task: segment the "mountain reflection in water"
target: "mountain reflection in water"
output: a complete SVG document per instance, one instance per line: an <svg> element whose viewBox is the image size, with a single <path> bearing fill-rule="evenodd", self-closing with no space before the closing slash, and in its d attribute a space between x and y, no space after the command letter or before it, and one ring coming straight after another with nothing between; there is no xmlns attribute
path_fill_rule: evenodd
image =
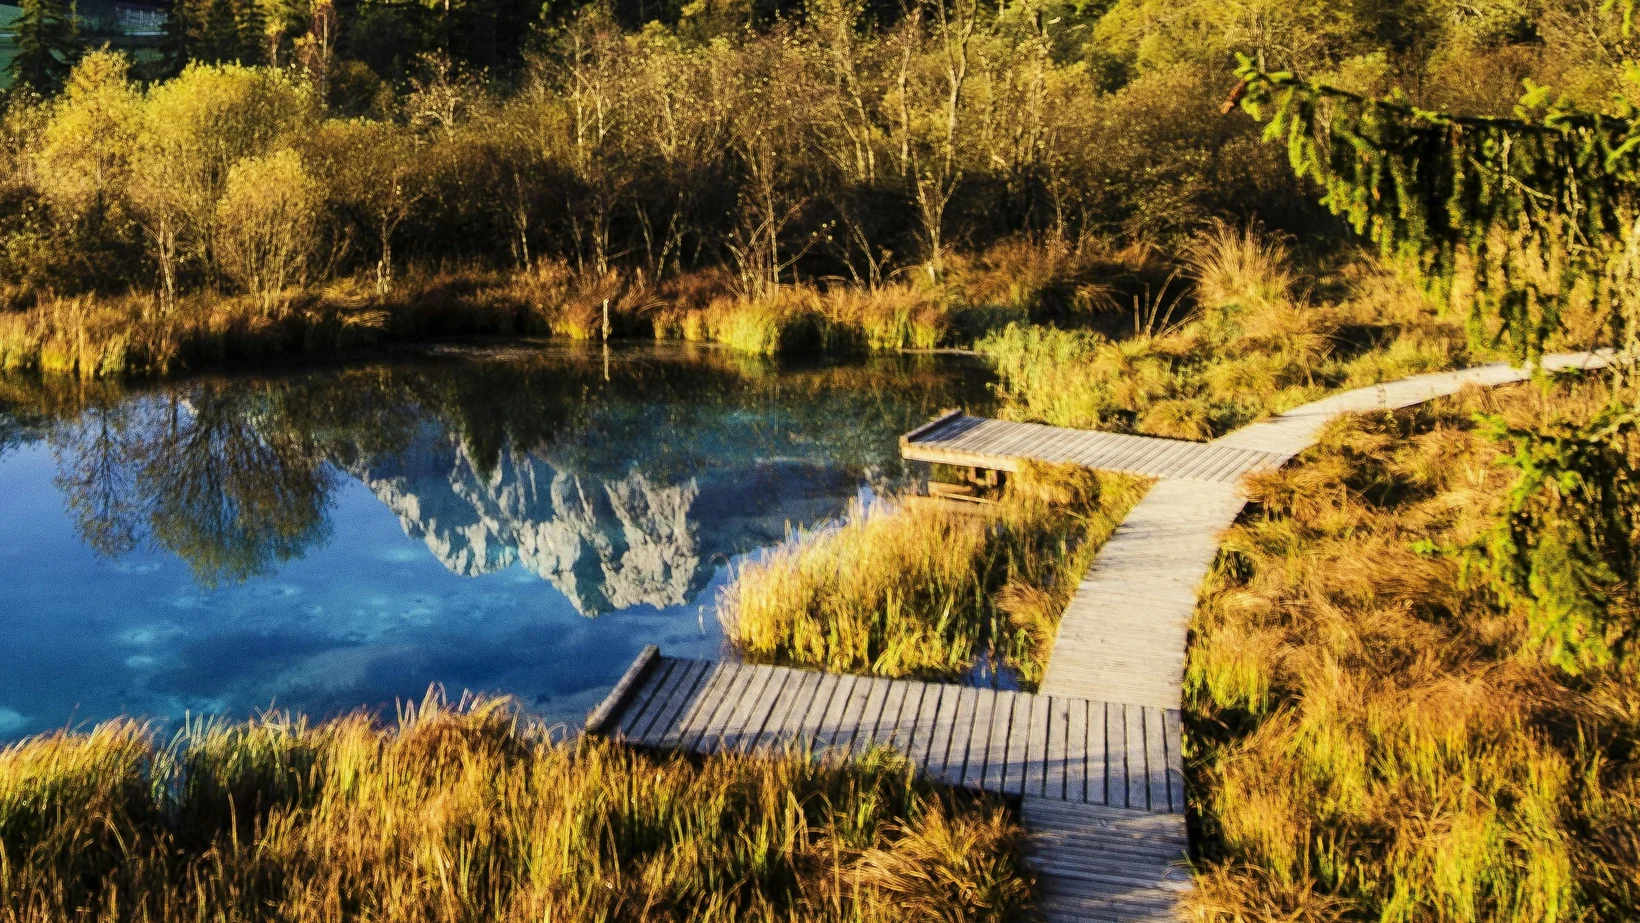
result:
<svg viewBox="0 0 1640 923"><path fill-rule="evenodd" d="M607 689L643 643L707 655L721 642L710 603L734 558L781 541L790 528L836 516L855 495L898 485L897 434L941 408L985 402L985 372L969 361L924 357L782 367L710 351L628 347L611 353L522 349L445 351L445 355L346 370L194 381L138 391L0 380L0 527L11 537L0 550L0 586L12 615L0 620L0 654L20 667L0 677L0 738L130 711L168 720L188 711L241 715L272 704L316 714L389 704L441 682L450 690L510 691L554 719L574 720Z"/></svg>

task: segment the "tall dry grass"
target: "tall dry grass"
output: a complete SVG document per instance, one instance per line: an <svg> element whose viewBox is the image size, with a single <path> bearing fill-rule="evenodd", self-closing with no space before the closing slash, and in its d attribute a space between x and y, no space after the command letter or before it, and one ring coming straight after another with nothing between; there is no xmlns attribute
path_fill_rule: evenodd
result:
<svg viewBox="0 0 1640 923"><path fill-rule="evenodd" d="M234 920L301 921L720 920L1021 920L1029 911L1032 883L1021 862L1021 828L999 802L918 783L904 760L883 750L852 764L722 755L702 760L651 754L590 739L560 744L501 700L452 708L431 697L385 730L361 714L317 724L275 716L240 724L194 722L165 747L146 728L128 720L28 740L0 751L0 919L130 921Z"/></svg>
<svg viewBox="0 0 1640 923"><path fill-rule="evenodd" d="M637 336L715 344L757 357L793 353L921 350L968 345L987 333L1043 315L1086 314L1109 300L1106 287L1090 279L1100 272L1118 271L1128 255L1008 242L971 258L954 258L952 275L942 282L919 279L892 280L874 287L793 283L755 300L737 294L731 276L720 270L699 270L656 282L639 273L581 273L562 261L539 260L526 270L447 269L437 272L411 271L383 295L369 278L343 278L277 294L273 312L253 298L200 293L185 298L173 311L161 312L151 296L14 299L0 291L0 301L17 301L17 310L0 311L0 368L77 376L83 379L155 376L261 358L330 355L396 341L472 335L554 337L580 341Z"/></svg>
<svg viewBox="0 0 1640 923"><path fill-rule="evenodd" d="M1533 425L1556 417L1587 418L1610 398L1600 381L1470 392L1409 411L1353 417L1335 424L1297 464L1251 479L1252 511L1231 533L1196 617L1186 682L1193 806L1199 817L1200 877L1189 903L1208 920L1536 921L1633 919L1640 902L1640 668L1633 662L1573 680L1526 653L1530 632L1521 615L1500 611L1485 591L1466 589L1458 560L1429 549L1461 546L1489 527L1510 475L1495 464L1501 448L1474 428L1474 412L1502 413L1514 425Z"/></svg>
<svg viewBox="0 0 1640 923"><path fill-rule="evenodd" d="M886 502L854 506L843 520L804 533L739 570L721 595L719 610L731 641L748 659L891 677L960 678L983 660L1011 665L1028 687L1040 679L1062 609L1094 553L1138 499L1140 483L1127 477L1098 475L1081 468L1037 466L1013 478L1001 501L986 516L948 506Z"/></svg>
<svg viewBox="0 0 1640 923"><path fill-rule="evenodd" d="M1329 391L1467 364L1475 359L1461 322L1441 317L1418 290L1370 263L1354 262L1329 281L1343 293L1323 302L1301 289L1286 245L1253 232L1220 226L1196 238L1184 251L1187 273L1194 286L1194 305L1180 323L1144 326L1134 335L1116 340L1093 331L1012 325L981 340L977 348L997 365L1004 416L1073 427L1128 431L1173 438L1209 439L1263 416L1306 403Z"/></svg>

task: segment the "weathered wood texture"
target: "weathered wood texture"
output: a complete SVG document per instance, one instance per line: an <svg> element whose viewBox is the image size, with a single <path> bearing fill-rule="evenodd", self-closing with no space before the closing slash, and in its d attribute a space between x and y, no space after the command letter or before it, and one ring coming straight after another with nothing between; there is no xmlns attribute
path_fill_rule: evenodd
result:
<svg viewBox="0 0 1640 923"><path fill-rule="evenodd" d="M1078 805L1027 797L1022 801L1022 818L1027 829L1029 857L1039 876L1038 908L1047 921L1174 921L1179 893L1189 890L1191 879L1186 861L1187 839L1183 815L1133 812L1092 805Z"/></svg>
<svg viewBox="0 0 1640 923"><path fill-rule="evenodd" d="M1041 689L1044 693L1179 709L1187 634L1201 583L1216 556L1219 533L1232 524L1246 502L1233 485L1163 479L1157 482L1107 541L1074 594L1061 620Z"/></svg>
<svg viewBox="0 0 1640 923"><path fill-rule="evenodd" d="M1157 477L1230 484L1249 472L1278 465L1283 459L1258 450L1151 437L1089 431L948 414L901 437L902 456L910 460L1017 472L1023 460L1076 464L1095 469Z"/></svg>
<svg viewBox="0 0 1640 923"><path fill-rule="evenodd" d="M859 755L876 746L890 747L908 756L928 777L950 784L1012 795L1149 812L1178 813L1184 806L1179 714L1162 709L917 681L835 675L788 668L660 657L647 670L605 725L611 734L642 747L684 747L699 752L778 752L794 747L816 754Z"/></svg>

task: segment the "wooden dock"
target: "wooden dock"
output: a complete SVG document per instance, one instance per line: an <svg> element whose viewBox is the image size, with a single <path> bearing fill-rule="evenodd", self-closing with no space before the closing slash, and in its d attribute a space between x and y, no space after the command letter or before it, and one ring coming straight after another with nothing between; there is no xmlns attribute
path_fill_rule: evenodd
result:
<svg viewBox="0 0 1640 923"><path fill-rule="evenodd" d="M732 751L772 753L795 747L816 755L858 756L876 747L890 747L908 756L925 776L948 784L1034 799L1172 814L1184 811L1184 794L1178 710L938 683L854 676L725 661L715 662L665 657L649 647L590 719L587 728L645 747L684 749L704 754Z"/></svg>
<svg viewBox="0 0 1640 923"><path fill-rule="evenodd" d="M1077 430L1036 424L977 418L951 411L901 437L901 454L907 460L1013 472L1025 461L1074 464L1089 468L1159 478L1166 478L1232 485L1249 472L1280 466L1287 458L1256 449L1124 434Z"/></svg>

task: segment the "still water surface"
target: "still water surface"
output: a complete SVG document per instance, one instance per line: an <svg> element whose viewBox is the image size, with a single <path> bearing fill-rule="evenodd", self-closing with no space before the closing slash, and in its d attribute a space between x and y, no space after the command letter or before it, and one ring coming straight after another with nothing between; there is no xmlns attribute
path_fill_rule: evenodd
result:
<svg viewBox="0 0 1640 923"><path fill-rule="evenodd" d="M629 346L606 353L555 348L463 348L346 370L195 380L150 389L84 389L0 380L0 740L129 713L168 722L188 713L244 716L272 706L317 716L418 698L430 687L509 694L553 721L578 722L648 642L676 655L717 656L723 642L712 604L734 561L843 511L850 500L904 484L896 435L944 407L986 407L988 376L981 366L957 357L895 357L845 363L772 365L715 351Z"/></svg>

